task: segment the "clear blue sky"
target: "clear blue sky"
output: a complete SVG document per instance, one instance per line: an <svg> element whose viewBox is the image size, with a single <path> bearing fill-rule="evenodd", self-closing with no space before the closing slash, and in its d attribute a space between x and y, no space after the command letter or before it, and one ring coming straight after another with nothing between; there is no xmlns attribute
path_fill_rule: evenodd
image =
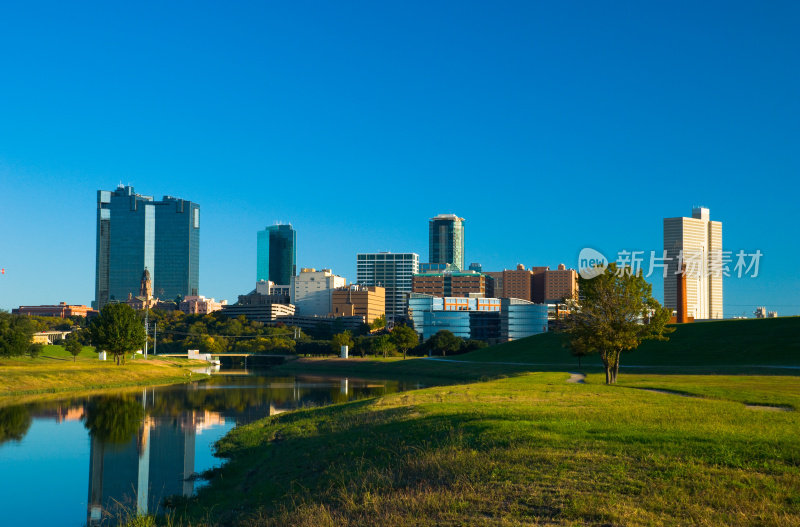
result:
<svg viewBox="0 0 800 527"><path fill-rule="evenodd" d="M800 313L797 227L800 214L800 2L234 2L113 2L82 3L29 1L4 4L0 11L0 262L0 308L63 301L88 304L94 297L96 191L129 182L141 194L178 196L201 203L201 294L232 300L255 285L256 231L276 221L292 222L298 232L298 267L329 267L353 281L357 251L415 251L427 260L427 221L433 214L454 212L466 218L466 259L492 269L564 263L575 268L579 249L590 246L613 256L620 249L653 250L662 248L662 218L690 214L692 205L708 205L713 219L722 220L725 249L762 250L759 278L725 280L726 317L764 305L783 314ZM653 291L662 299L662 281L656 278Z"/></svg>

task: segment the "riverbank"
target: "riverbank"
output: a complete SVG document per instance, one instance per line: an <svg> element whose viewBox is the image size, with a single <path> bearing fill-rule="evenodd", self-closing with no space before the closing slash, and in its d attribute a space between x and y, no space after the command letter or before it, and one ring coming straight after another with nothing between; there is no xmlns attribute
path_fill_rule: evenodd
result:
<svg viewBox="0 0 800 527"><path fill-rule="evenodd" d="M123 366L116 366L113 361L99 361L96 354L87 348L75 361L58 346L48 346L40 357L33 359L26 357L0 358L0 406L17 402L20 397L42 394L48 394L138 386L179 383L206 378L206 375L193 372L189 369L206 363L181 359L167 359L155 358L130 360Z"/></svg>
<svg viewBox="0 0 800 527"><path fill-rule="evenodd" d="M422 525L455 524L485 525L546 524L756 524L795 525L800 521L800 437L800 377L751 376L728 379L715 376L632 375L621 377L620 386L604 386L602 374L589 373L583 383L567 383L568 373L524 373L512 377L463 385L448 385L271 417L233 430L218 443L219 454L229 459L194 500L180 506L191 525L246 522L250 525ZM746 405L755 401L784 411L772 412Z"/></svg>

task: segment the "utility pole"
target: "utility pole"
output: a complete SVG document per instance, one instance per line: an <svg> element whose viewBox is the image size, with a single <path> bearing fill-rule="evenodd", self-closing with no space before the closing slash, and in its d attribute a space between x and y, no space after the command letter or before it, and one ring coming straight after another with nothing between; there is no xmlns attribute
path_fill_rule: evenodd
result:
<svg viewBox="0 0 800 527"><path fill-rule="evenodd" d="M154 347L153 349L154 355L157 355L157 322L158 321L154 322Z"/></svg>
<svg viewBox="0 0 800 527"><path fill-rule="evenodd" d="M148 353L148 344L149 322L149 317L148 319L149 310L146 306L145 322L144 327L145 325L145 335L144 352L144 356L146 360Z"/></svg>

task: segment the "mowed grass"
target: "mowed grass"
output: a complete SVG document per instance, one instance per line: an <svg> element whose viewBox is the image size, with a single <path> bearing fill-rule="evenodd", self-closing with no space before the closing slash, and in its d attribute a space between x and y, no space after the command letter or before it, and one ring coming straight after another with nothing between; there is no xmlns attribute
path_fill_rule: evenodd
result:
<svg viewBox="0 0 800 527"><path fill-rule="evenodd" d="M233 430L217 444L220 454L230 459L196 498L177 508L186 523L325 526L335 525L800 525L800 412L771 412L749 409L742 401L773 399L781 404L795 404L800 388L799 377L738 377L738 394L725 390L725 379L696 376L622 376L625 386L604 386L600 375L589 375L586 384L566 384L567 373L530 373L492 381L437 387L271 417ZM632 389L637 385L696 391L709 397L689 397Z"/></svg>
<svg viewBox="0 0 800 527"><path fill-rule="evenodd" d="M0 405L12 404L21 396L36 394L56 393L80 390L88 390L181 382L202 378L206 375L194 373L183 367L204 364L186 360L172 359L128 360L125 366L116 366L113 360L99 361L96 353L89 347L85 347L76 360L60 346L46 346L41 356L35 359L28 357L0 358Z"/></svg>
<svg viewBox="0 0 800 527"><path fill-rule="evenodd" d="M674 325L675 331L668 335L669 341L646 341L635 351L622 353L621 368L640 366L650 367L654 370L674 370L714 372L745 372L764 373L774 366L783 367L771 369L778 371L791 367L800 368L800 317L784 317L769 319L725 320ZM564 334L548 333L494 346L468 354L452 357L456 359L479 362L495 362L499 361L532 363L540 367L562 368L579 366L577 360L564 345ZM602 366L598 356L592 355L583 358L580 365L592 368Z"/></svg>
<svg viewBox="0 0 800 527"><path fill-rule="evenodd" d="M303 374L314 373L382 379L411 379L428 385L435 384L449 384L474 380L488 380L495 377L527 372L532 369L528 366L520 366L485 363L464 363L440 361L414 357L405 359L399 358L379 359L369 358L365 359L357 358L342 359L338 358L321 359L317 358L303 358L286 362L282 365L272 368L270 371L281 374ZM460 359L461 355L453 358Z"/></svg>

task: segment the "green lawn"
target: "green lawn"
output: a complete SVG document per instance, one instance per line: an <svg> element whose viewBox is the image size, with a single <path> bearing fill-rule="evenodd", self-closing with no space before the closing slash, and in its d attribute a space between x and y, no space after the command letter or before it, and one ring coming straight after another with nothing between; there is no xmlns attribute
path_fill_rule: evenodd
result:
<svg viewBox="0 0 800 527"><path fill-rule="evenodd" d="M796 366L800 372L800 317L783 317L770 319L728 320L677 325L667 341L645 341L636 351L623 353L621 367L646 366L661 369L720 371L730 370L765 373L769 366ZM493 362L500 361L533 363L540 366L558 368L577 367L577 360L563 344L563 336L555 333L546 333L495 346L452 358L480 362ZM582 358L582 365L601 367L600 359L596 355Z"/></svg>
<svg viewBox="0 0 800 527"><path fill-rule="evenodd" d="M187 367L202 365L207 363L177 358L157 358L128 360L125 366L116 366L113 360L101 361L91 347L85 347L76 360L60 346L46 346L41 355L35 359L25 356L20 357L0 358L0 406L15 404L36 394L49 394L144 385L173 383L202 378L207 376L189 371Z"/></svg>
<svg viewBox="0 0 800 527"><path fill-rule="evenodd" d="M722 321L679 326L669 342L648 342L635 352L624 354L619 385L606 387L597 356L584 360L582 369L563 346L560 335L545 334L438 361L415 359L386 361L325 359L291 361L276 370L285 373L328 373L361 377L429 379L440 386L350 403L283 414L234 429L218 443L218 452L229 459L196 498L178 504L179 522L194 525L216 524L324 526L331 525L800 525L800 383L800 317L750 321ZM586 371L586 384L567 384L568 371Z"/></svg>
<svg viewBox="0 0 800 527"><path fill-rule="evenodd" d="M237 428L218 443L219 453L231 459L188 506L186 520L194 524L228 522L250 525L518 525L542 524L591 525L800 525L800 415L797 411L772 412L747 408L743 401L796 405L800 389L800 377L738 377L730 379L700 376L620 376L626 385L604 386L600 375L589 375L586 384L566 384L567 373L531 373L492 381L424 389L357 402L279 415ZM685 397L637 389L633 386L678 389L707 397ZM736 390L727 390L727 382L738 382Z"/></svg>

